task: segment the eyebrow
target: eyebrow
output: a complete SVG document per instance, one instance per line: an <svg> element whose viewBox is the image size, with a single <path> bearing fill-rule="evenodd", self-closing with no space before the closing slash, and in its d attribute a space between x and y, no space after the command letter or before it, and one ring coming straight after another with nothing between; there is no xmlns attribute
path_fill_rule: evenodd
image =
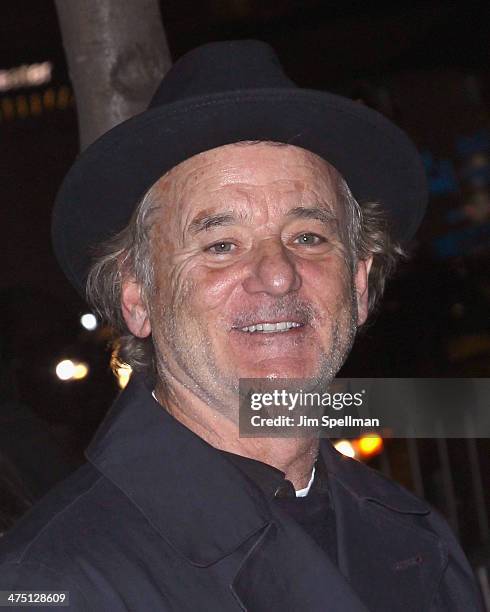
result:
<svg viewBox="0 0 490 612"><path fill-rule="evenodd" d="M236 223L238 221L238 217L232 211L226 211L226 212L215 214L209 214L199 215L193 219L189 226L188 231L194 235L210 229L214 227L231 225Z"/></svg>
<svg viewBox="0 0 490 612"><path fill-rule="evenodd" d="M314 219L318 220L328 227L333 221L337 222L337 218L332 211L322 206L305 207L299 206L288 211L287 216L302 219Z"/></svg>
<svg viewBox="0 0 490 612"><path fill-rule="evenodd" d="M191 234L196 235L201 232L209 230L214 227L228 226L236 223L240 220L243 220L242 216L238 217L233 211L226 211L222 213L198 215L190 224L188 230ZM327 226L337 219L333 212L326 208L321 206L306 207L298 206L287 212L287 217L302 219L314 219L318 220Z"/></svg>

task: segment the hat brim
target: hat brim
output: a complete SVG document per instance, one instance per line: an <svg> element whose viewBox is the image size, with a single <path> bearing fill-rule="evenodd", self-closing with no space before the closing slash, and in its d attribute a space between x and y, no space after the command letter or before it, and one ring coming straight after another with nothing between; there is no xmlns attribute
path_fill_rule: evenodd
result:
<svg viewBox="0 0 490 612"><path fill-rule="evenodd" d="M375 200L380 202L387 213L393 237L404 245L412 238L423 216L427 201L427 187L424 169L419 154L406 134L377 112L351 100L324 92L291 88L235 91L189 99L151 109L120 124L102 136L80 155L65 178L57 196L53 214L52 235L55 253L65 273L80 294L84 295L86 278L93 254L93 247L125 227L141 197L169 169L198 153L223 145L245 140L266 140L286 143L304 148L326 159L343 175L353 194L360 203Z"/></svg>

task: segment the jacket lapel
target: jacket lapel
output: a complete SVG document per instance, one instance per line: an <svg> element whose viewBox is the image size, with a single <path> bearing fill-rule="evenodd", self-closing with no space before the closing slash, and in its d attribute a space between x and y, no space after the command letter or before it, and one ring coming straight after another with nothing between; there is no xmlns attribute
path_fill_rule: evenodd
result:
<svg viewBox="0 0 490 612"><path fill-rule="evenodd" d="M233 582L232 590L242 609L255 612L265 612L306 610L310 612L342 611L355 612L368 612L348 583L324 553L293 521L283 517L276 517L261 534L245 558Z"/></svg>
<svg viewBox="0 0 490 612"><path fill-rule="evenodd" d="M424 502L409 494L396 484L367 467L342 456L330 444L323 442L322 451L327 467L336 518L339 569L348 579L352 586L369 609L377 612L410 611L424 612L430 609L431 603L447 561L447 551L438 537L422 525L423 517L431 512L430 507Z"/></svg>

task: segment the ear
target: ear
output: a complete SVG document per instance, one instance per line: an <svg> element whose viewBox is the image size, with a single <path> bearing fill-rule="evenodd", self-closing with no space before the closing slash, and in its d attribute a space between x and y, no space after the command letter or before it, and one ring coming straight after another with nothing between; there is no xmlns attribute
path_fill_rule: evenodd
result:
<svg viewBox="0 0 490 612"><path fill-rule="evenodd" d="M149 336L151 332L151 328L147 310L142 298L141 292L141 288L134 278L128 278L122 282L121 299L121 306L123 317L130 332L136 337L143 338Z"/></svg>
<svg viewBox="0 0 490 612"><path fill-rule="evenodd" d="M357 264L357 268L355 274L355 285L357 296L358 318L358 327L366 321L368 313L368 278L373 259L372 256L365 260L360 260Z"/></svg>

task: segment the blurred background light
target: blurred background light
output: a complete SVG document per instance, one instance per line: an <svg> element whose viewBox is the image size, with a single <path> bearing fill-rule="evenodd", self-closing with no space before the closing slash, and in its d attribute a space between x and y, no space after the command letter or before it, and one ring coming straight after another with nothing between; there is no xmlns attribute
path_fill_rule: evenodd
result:
<svg viewBox="0 0 490 612"><path fill-rule="evenodd" d="M89 369L86 363L76 363L75 366L74 371L72 377L75 380L79 380L84 378L88 375Z"/></svg>
<svg viewBox="0 0 490 612"><path fill-rule="evenodd" d="M67 359L59 362L56 367L56 374L60 380L66 381L71 379L75 371L75 365L72 360Z"/></svg>
<svg viewBox="0 0 490 612"><path fill-rule="evenodd" d="M118 382L119 388L124 389L129 381L132 372L132 368L127 364L118 366L116 370L116 374Z"/></svg>
<svg viewBox="0 0 490 612"><path fill-rule="evenodd" d="M81 316L80 322L82 326L86 329L90 331L96 329L97 325L97 320L95 316L91 313L86 313Z"/></svg>
<svg viewBox="0 0 490 612"><path fill-rule="evenodd" d="M56 367L56 374L59 379L64 381L75 380L80 380L84 378L88 375L89 369L88 364L81 362L75 362L69 359L66 359L59 362Z"/></svg>
<svg viewBox="0 0 490 612"><path fill-rule="evenodd" d="M352 458L356 458L356 453L355 449L353 445L350 441L346 440L338 440L334 445L337 451L338 451L344 455Z"/></svg>
<svg viewBox="0 0 490 612"><path fill-rule="evenodd" d="M364 457L373 456L380 453L383 449L383 439L377 434L369 434L361 437L356 443L357 449L360 455Z"/></svg>
<svg viewBox="0 0 490 612"><path fill-rule="evenodd" d="M7 91L13 89L38 86L47 83L51 80L53 67L51 62L36 63L28 65L23 65L5 70L0 70L0 91Z"/></svg>

